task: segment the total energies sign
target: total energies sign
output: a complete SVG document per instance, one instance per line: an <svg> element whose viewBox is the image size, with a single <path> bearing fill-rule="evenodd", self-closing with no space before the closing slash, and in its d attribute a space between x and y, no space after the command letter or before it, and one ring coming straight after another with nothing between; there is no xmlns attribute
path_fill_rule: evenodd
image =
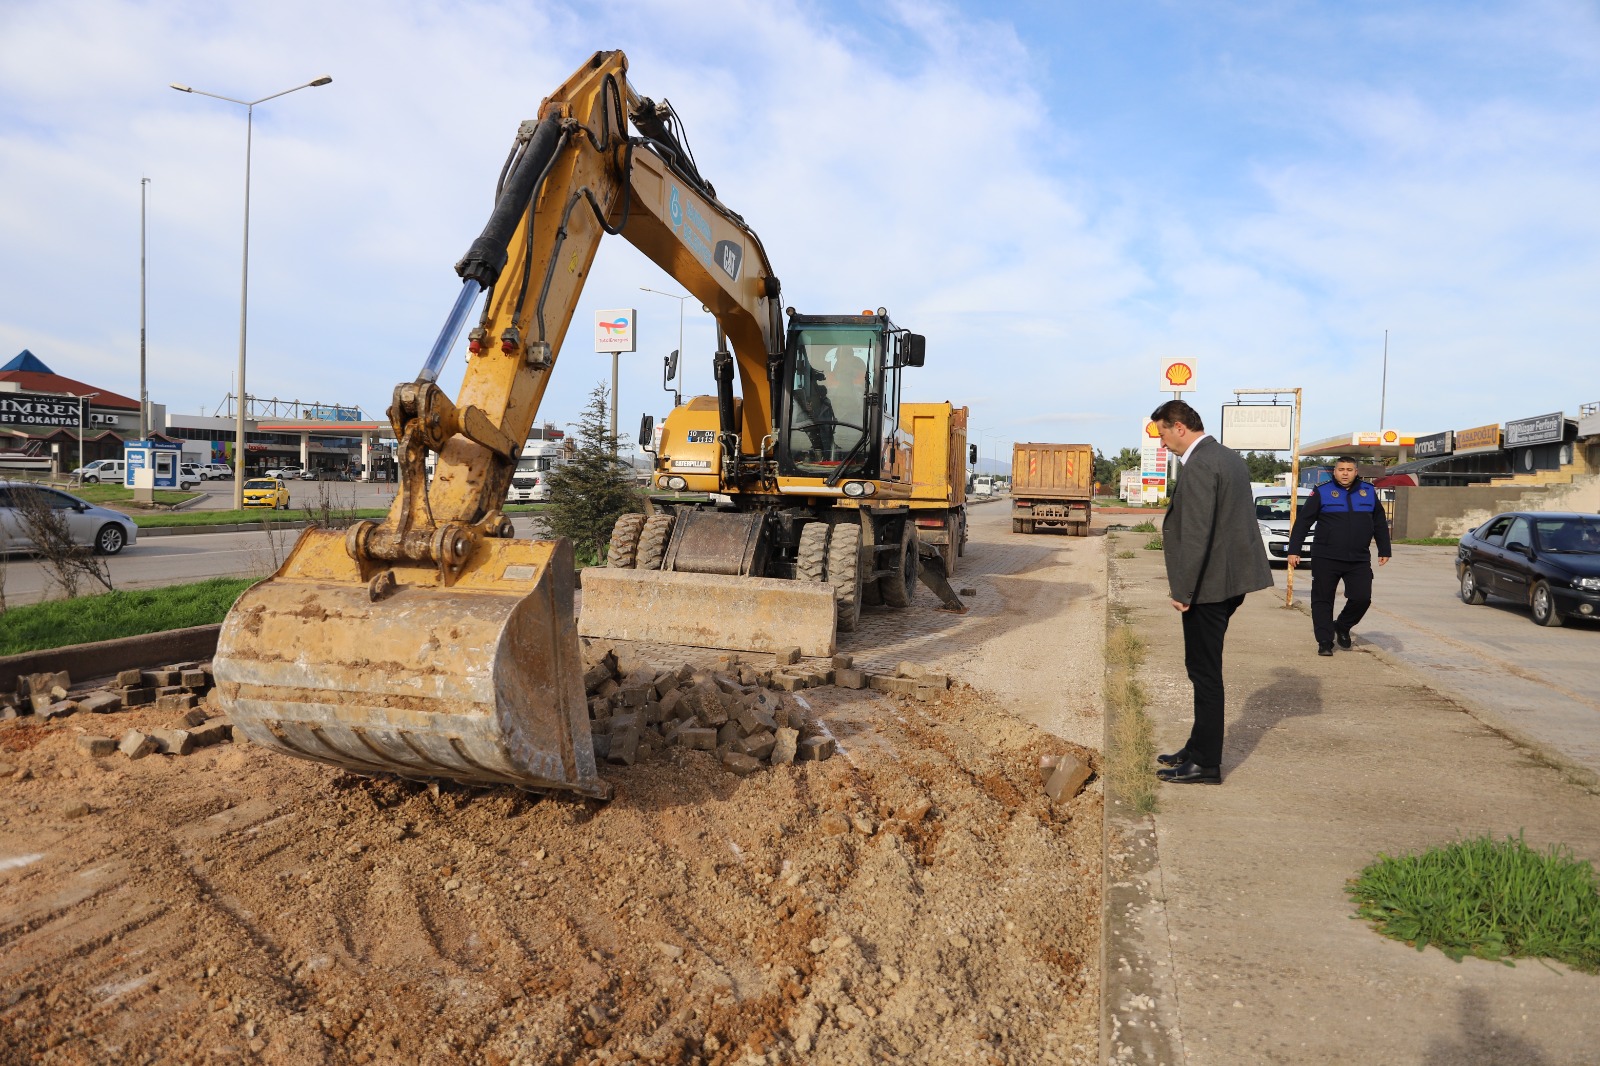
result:
<svg viewBox="0 0 1600 1066"><path fill-rule="evenodd" d="M1142 439L1140 473L1142 502L1153 503L1167 493L1167 475L1169 463L1169 451L1161 441L1158 427L1154 421L1148 421L1145 425Z"/></svg>
<svg viewBox="0 0 1600 1066"><path fill-rule="evenodd" d="M1162 361L1160 392L1195 392L1195 361L1188 358L1167 358Z"/></svg>
<svg viewBox="0 0 1600 1066"><path fill-rule="evenodd" d="M595 349L597 353L636 351L636 310L631 308L600 310L596 312Z"/></svg>

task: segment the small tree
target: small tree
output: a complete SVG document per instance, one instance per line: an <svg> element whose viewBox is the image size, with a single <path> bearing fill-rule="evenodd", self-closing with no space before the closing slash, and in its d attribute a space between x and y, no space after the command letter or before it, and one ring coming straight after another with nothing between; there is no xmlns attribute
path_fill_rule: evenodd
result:
<svg viewBox="0 0 1600 1066"><path fill-rule="evenodd" d="M618 458L619 438L609 431L609 391L603 383L595 387L576 424L576 447L570 461L549 471L550 502L541 517L552 536L568 538L572 543L579 563L592 566L602 560L615 523L622 514L643 510L644 501L634 482L631 467Z"/></svg>
<svg viewBox="0 0 1600 1066"><path fill-rule="evenodd" d="M93 553L93 547L75 544L61 509L54 505L67 500L61 494L18 484L11 489L12 500L32 548L42 560L46 577L60 587L66 598L75 598L83 581L92 580L110 591L113 587L108 565Z"/></svg>

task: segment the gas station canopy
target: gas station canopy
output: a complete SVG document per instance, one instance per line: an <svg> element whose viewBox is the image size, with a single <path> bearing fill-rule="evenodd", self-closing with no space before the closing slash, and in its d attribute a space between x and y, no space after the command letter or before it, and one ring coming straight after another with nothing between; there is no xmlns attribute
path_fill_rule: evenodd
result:
<svg viewBox="0 0 1600 1066"><path fill-rule="evenodd" d="M1364 463L1375 463L1387 460L1406 461L1410 456L1415 443L1414 435L1391 430L1376 432L1354 432L1303 445L1299 453L1301 458L1334 458L1345 454Z"/></svg>

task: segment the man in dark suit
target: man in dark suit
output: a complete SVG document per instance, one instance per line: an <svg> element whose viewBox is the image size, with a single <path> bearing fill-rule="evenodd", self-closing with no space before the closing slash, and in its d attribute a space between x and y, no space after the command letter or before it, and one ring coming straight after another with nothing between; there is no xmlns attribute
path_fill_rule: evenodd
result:
<svg viewBox="0 0 1600 1066"><path fill-rule="evenodd" d="M1247 593L1273 586L1273 581L1258 525L1248 470L1240 456L1205 433L1200 415L1189 404L1174 399L1159 406L1151 416L1165 445L1181 461L1180 475L1163 524L1163 548L1172 605L1181 614L1187 672L1193 686L1194 722L1188 741L1178 752L1157 757L1166 768L1157 772L1160 779L1174 783L1220 783L1225 713L1223 666L1224 640L1231 617Z"/></svg>

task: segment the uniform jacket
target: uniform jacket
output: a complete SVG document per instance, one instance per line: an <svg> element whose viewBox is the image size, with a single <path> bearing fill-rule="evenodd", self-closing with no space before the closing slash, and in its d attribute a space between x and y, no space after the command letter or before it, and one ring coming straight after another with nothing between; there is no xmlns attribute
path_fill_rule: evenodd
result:
<svg viewBox="0 0 1600 1066"><path fill-rule="evenodd" d="M1290 536L1287 555L1299 555L1305 537L1315 524L1316 536L1312 554L1313 562L1353 562L1370 561L1370 546L1376 537L1379 556L1387 558L1392 554L1387 516L1374 486L1358 477L1346 490L1333 480L1319 485L1300 510Z"/></svg>
<svg viewBox="0 0 1600 1066"><path fill-rule="evenodd" d="M1163 547L1171 598L1185 604L1219 602L1271 586L1273 581L1258 524L1248 470L1237 452L1208 437L1195 444L1183 466L1162 527Z"/></svg>

